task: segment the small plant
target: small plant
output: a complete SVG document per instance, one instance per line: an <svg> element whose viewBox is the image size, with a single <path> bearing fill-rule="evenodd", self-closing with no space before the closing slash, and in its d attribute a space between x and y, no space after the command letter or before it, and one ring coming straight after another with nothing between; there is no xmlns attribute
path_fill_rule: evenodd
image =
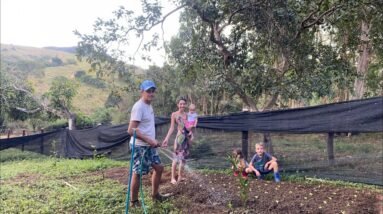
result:
<svg viewBox="0 0 383 214"><path fill-rule="evenodd" d="M228 205L227 205L230 210L234 209L233 208L233 206L232 202L229 202Z"/></svg>
<svg viewBox="0 0 383 214"><path fill-rule="evenodd" d="M239 161L235 156L234 158L232 154L228 154L227 156L227 160L229 161L232 166L232 168L234 171L238 170L238 166L237 168Z"/></svg>
<svg viewBox="0 0 383 214"><path fill-rule="evenodd" d="M53 140L51 146L52 144L51 153L52 155L51 156L54 160L52 165L55 167L57 166L58 158L57 159L58 154L57 149L57 141L55 140Z"/></svg>
<svg viewBox="0 0 383 214"><path fill-rule="evenodd" d="M93 159L96 160L97 158L97 150L96 146L91 144L92 145L90 145L93 150Z"/></svg>
<svg viewBox="0 0 383 214"><path fill-rule="evenodd" d="M240 190L240 196L241 202L242 202L244 206L248 200L249 194L249 190L248 179L243 177L240 172L240 176L239 174L238 179ZM238 168L239 163L239 159L230 154L227 155L227 160L231 163L233 170L236 171L242 172L244 169L242 168Z"/></svg>
<svg viewBox="0 0 383 214"><path fill-rule="evenodd" d="M249 194L249 190L248 179L247 179L242 176L238 176L239 180L240 188L240 197L243 204L245 205L248 200Z"/></svg>
<svg viewBox="0 0 383 214"><path fill-rule="evenodd" d="M105 164L106 159L105 155L101 154L98 154L96 146L92 145L91 146L93 149L93 160L97 161L96 162L96 167L95 167L97 171L101 172L102 176L102 180L105 180L105 173L104 169L107 168L106 162Z"/></svg>
<svg viewBox="0 0 383 214"><path fill-rule="evenodd" d="M51 153L52 155L50 156L54 157L57 157L57 153L58 155L57 150L57 141L55 140L53 140L51 144L52 145L51 149Z"/></svg>

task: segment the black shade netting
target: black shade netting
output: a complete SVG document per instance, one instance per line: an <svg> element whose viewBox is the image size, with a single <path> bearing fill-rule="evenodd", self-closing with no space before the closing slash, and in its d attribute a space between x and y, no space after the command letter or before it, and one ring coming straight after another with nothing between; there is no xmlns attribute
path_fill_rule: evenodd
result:
<svg viewBox="0 0 383 214"><path fill-rule="evenodd" d="M243 148L243 140L248 140L247 148L249 152L247 159L249 162L255 150L255 143L263 141L265 134L269 134L272 142L273 153L278 159L282 173L292 173L305 175L383 185L383 97L374 98L302 108L254 113L245 112L220 116L199 117L198 129L193 130L195 137L187 164L192 168L230 169L230 165L226 157L235 148ZM130 159L129 142L130 137L127 132L128 124L111 126L99 126L89 129L69 131L65 129L29 136L6 139L0 139L0 149L14 148L63 157L74 158L90 158L96 154L101 154L114 159ZM169 128L169 118L156 118L156 135L159 142L165 138ZM327 150L327 133L335 133L334 143L335 165L329 166ZM169 142L169 148L159 149L162 162L166 165L171 165L172 154L175 132ZM244 131L248 132L248 138L242 140Z"/></svg>
<svg viewBox="0 0 383 214"><path fill-rule="evenodd" d="M199 118L198 126L201 128L234 131L245 131L289 133L318 133L341 132L383 132L383 97L376 97L374 98L336 103L311 107L272 111L262 112L245 112L221 116L211 116Z"/></svg>

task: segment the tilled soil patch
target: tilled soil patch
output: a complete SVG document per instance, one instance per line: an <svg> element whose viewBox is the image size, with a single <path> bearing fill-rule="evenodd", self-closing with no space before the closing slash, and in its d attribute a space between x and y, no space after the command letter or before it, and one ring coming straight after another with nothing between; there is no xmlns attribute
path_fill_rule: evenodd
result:
<svg viewBox="0 0 383 214"><path fill-rule="evenodd" d="M186 180L174 185L170 183L170 172L166 171L162 175L160 191L166 193L172 193L175 195L170 199L174 205L185 213L383 213L382 209L383 197L381 193L373 190L338 186L326 184L314 184L290 182L286 182L276 183L272 181L258 180L249 177L249 191L247 203L243 203L240 198L240 190L238 178L231 175L192 172L186 173ZM106 178L117 180L123 184L127 185L128 175L128 171L126 167L120 168L109 169L104 172ZM144 176L143 184L148 188L150 187L150 176Z"/></svg>

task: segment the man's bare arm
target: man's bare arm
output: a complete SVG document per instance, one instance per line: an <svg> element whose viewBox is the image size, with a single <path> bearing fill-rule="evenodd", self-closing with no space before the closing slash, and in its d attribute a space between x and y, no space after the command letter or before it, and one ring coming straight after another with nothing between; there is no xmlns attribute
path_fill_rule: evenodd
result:
<svg viewBox="0 0 383 214"><path fill-rule="evenodd" d="M133 136L134 132L135 129L136 131L136 137L141 140L147 143L151 146L154 147L158 147L159 145L159 144L156 139L152 139L142 134L137 127L138 127L139 123L139 121L130 121L128 129L128 132L130 136Z"/></svg>

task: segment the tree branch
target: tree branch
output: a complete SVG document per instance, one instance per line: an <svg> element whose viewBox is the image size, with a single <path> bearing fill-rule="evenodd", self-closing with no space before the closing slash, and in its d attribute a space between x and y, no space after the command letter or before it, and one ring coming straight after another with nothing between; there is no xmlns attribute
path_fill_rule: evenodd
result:
<svg viewBox="0 0 383 214"><path fill-rule="evenodd" d="M308 24L305 24L305 22L302 22L301 26L303 27L301 28L308 28L316 24L320 23L320 20L325 16L331 15L332 14L338 9L344 5L336 5L338 6L334 6L328 10L324 12L320 15L315 20Z"/></svg>
<svg viewBox="0 0 383 214"><path fill-rule="evenodd" d="M144 39L144 31L146 32L151 30L154 27L161 23L161 28L163 32L163 24L166 19L172 14L188 5L186 4L182 4L184 5L181 5L172 10L162 17L162 19L155 22L149 26L145 24L143 28L131 27L126 31L124 35L127 36L131 31L135 31L140 35L141 39L133 56L134 57L138 51L140 49Z"/></svg>
<svg viewBox="0 0 383 214"><path fill-rule="evenodd" d="M218 27L218 32L221 33L224 28L231 24L232 20L234 16L235 15L241 11L245 10L246 8L247 7L244 7L240 8L231 13L228 19L228 21L219 28Z"/></svg>
<svg viewBox="0 0 383 214"><path fill-rule="evenodd" d="M37 108L32 110L29 110L25 108L19 107L14 107L18 110L29 114L33 114L42 110L41 108Z"/></svg>
<svg viewBox="0 0 383 214"><path fill-rule="evenodd" d="M20 91L25 93L37 103L41 106L40 107L32 110L30 110L20 107L14 107L18 110L28 113L35 113L42 110L45 110L54 114L60 117L66 116L61 112L49 107L47 103L43 102L41 99L32 94L29 90L19 87L14 84L10 86L16 89L14 90Z"/></svg>
<svg viewBox="0 0 383 214"><path fill-rule="evenodd" d="M231 63L231 59L233 58L232 54L225 46L222 41L221 34L221 33L219 30L219 23L215 22L214 20L210 20L206 18L203 11L199 8L195 6L193 8L195 9L197 13L203 21L208 23L210 27L210 39L213 43L217 45L218 49L223 56L224 58L224 62L225 66L227 66Z"/></svg>
<svg viewBox="0 0 383 214"><path fill-rule="evenodd" d="M295 36L295 39L299 38L300 34L306 29L311 27L317 24L323 24L322 21L322 19L326 16L332 15L335 11L344 6L344 4L334 5L329 9L323 12L316 17L318 18L313 18L314 14L318 13L320 11L320 7L323 1L324 0L321 0L318 4L318 5L317 9L312 12L301 22L300 27L297 32ZM311 19L315 19L313 21L309 22Z"/></svg>
<svg viewBox="0 0 383 214"><path fill-rule="evenodd" d="M269 110L274 106L276 102L279 95L279 93L276 93L272 95L272 97L267 104L263 109L262 111Z"/></svg>
<svg viewBox="0 0 383 214"><path fill-rule="evenodd" d="M167 13L162 19L154 23L148 28L146 28L146 26L141 30L148 31L149 31L154 27L159 24L164 22L168 16L169 16L179 10L185 7L186 6L188 5L186 4L182 4L184 5L181 5Z"/></svg>
<svg viewBox="0 0 383 214"><path fill-rule="evenodd" d="M321 1L318 3L318 5L317 9L313 11L301 22L301 26L303 27L304 23L308 21L308 20L312 18L312 17L315 13L319 12L320 8L321 4L322 6L323 0L319 0Z"/></svg>

